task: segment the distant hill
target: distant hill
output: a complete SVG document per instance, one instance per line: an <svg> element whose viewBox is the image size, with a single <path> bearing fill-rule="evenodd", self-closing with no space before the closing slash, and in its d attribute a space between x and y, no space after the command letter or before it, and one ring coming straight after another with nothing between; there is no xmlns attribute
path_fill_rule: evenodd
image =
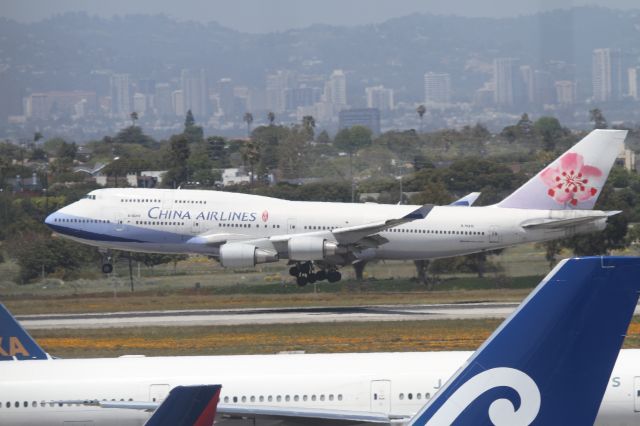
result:
<svg viewBox="0 0 640 426"><path fill-rule="evenodd" d="M104 19L80 13L66 14L36 23L24 24L0 18L0 91L7 87L8 81L24 90L55 90L76 89L105 90L90 72L103 69L130 73L133 78L152 78L159 82L177 78L181 68L205 68L213 81L228 76L238 83L263 88L265 73L286 68L303 72L328 74L337 67L349 71L349 90L360 91L365 85L382 84L395 88L399 99L422 99L422 74L429 70L450 72L457 95L471 93L489 78L491 60L496 57L519 57L523 63L554 70L567 78L576 78L589 87L591 68L591 51L598 47L618 47L624 49L626 63L637 65L640 54L640 11L632 12L590 7L569 10L558 10L529 16L496 19L416 14L387 21L381 24L351 27L312 26L304 29L261 35L241 33L214 23L179 22L163 16L129 16Z"/></svg>

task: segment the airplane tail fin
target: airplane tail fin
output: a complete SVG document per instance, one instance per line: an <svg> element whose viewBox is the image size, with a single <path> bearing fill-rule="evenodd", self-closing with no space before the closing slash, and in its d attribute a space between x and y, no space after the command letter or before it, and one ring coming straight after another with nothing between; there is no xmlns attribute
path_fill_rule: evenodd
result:
<svg viewBox="0 0 640 426"><path fill-rule="evenodd" d="M565 259L548 275L519 307L470 358L425 407L410 420L409 425L472 425L594 424L609 379L637 303L640 286L640 258L605 257Z"/></svg>
<svg viewBox="0 0 640 426"><path fill-rule="evenodd" d="M2 303L0 305L0 361L42 359L49 359L46 353L22 327Z"/></svg>
<svg viewBox="0 0 640 426"><path fill-rule="evenodd" d="M495 206L509 208L552 210L576 209L587 210L593 208L617 156L623 150L627 130L608 130L598 129L593 131L522 186Z"/></svg>
<svg viewBox="0 0 640 426"><path fill-rule="evenodd" d="M221 389L221 385L196 385L194 386L178 386L172 389L167 397L162 403L154 412L144 426L212 426L215 417Z"/></svg>

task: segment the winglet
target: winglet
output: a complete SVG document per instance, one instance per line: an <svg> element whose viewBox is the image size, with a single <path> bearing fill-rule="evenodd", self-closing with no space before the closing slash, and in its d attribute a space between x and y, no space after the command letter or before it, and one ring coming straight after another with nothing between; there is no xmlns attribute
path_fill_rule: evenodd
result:
<svg viewBox="0 0 640 426"><path fill-rule="evenodd" d="M506 208L553 210L577 209L588 210L593 208L600 194L615 160L624 147L624 141L627 134L627 130L614 130L598 129L592 131L579 142L555 160L547 167L495 206Z"/></svg>
<svg viewBox="0 0 640 426"><path fill-rule="evenodd" d="M167 397L157 409L145 424L145 426L211 426L214 421L221 389L221 385L197 385L195 386L178 386L172 389Z"/></svg>
<svg viewBox="0 0 640 426"><path fill-rule="evenodd" d="M450 206L461 206L468 207L474 204L481 194L481 192L472 192L450 204Z"/></svg>
<svg viewBox="0 0 640 426"><path fill-rule="evenodd" d="M411 419L409 425L494 424L514 425L543 424L594 424L609 379L637 303L640 286L640 258L608 257L593 257L564 260L547 276L521 305L493 334L422 410Z"/></svg>
<svg viewBox="0 0 640 426"><path fill-rule="evenodd" d="M426 204L413 211L401 218L403 222L423 219L427 216L430 211L434 208L434 204Z"/></svg>
<svg viewBox="0 0 640 426"><path fill-rule="evenodd" d="M49 358L47 354L23 328L2 303L0 305L0 361L19 360L43 360Z"/></svg>

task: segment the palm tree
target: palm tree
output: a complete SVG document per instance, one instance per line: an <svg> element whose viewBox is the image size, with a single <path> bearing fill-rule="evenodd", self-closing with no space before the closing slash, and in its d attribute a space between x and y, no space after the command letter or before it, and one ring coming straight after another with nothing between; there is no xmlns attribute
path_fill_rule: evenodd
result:
<svg viewBox="0 0 640 426"><path fill-rule="evenodd" d="M418 113L420 120L420 132L422 132L423 128L423 117L426 112L426 107L422 104L417 107L416 112Z"/></svg>
<svg viewBox="0 0 640 426"><path fill-rule="evenodd" d="M139 117L137 112L134 111L130 113L130 117L132 121L132 127L135 127L135 125Z"/></svg>
<svg viewBox="0 0 640 426"><path fill-rule="evenodd" d="M253 185L254 179L254 166L258 163L260 156L260 151L258 146L253 140L248 140L241 148L240 152L244 163L246 165L248 164L250 168L250 184Z"/></svg>
<svg viewBox="0 0 640 426"><path fill-rule="evenodd" d="M248 137L250 137L251 133L251 125L254 119L252 113L248 112L247 111L244 115L243 120L247 123L247 127Z"/></svg>
<svg viewBox="0 0 640 426"><path fill-rule="evenodd" d="M309 140L312 140L314 136L315 120L312 115L306 115L308 116L304 116L302 120L302 124L303 128L307 134Z"/></svg>
<svg viewBox="0 0 640 426"><path fill-rule="evenodd" d="M269 111L267 115L268 120L271 126L273 126L275 119L275 114L271 111Z"/></svg>

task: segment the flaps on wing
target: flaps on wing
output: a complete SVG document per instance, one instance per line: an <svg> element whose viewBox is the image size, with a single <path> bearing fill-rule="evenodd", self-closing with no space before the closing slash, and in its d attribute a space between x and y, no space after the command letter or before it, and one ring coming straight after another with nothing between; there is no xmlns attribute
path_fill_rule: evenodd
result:
<svg viewBox="0 0 640 426"><path fill-rule="evenodd" d="M533 219L522 222L521 227L527 229L559 229L598 221L620 213L622 211L610 211L603 214L563 219L562 218L556 219L551 218Z"/></svg>
<svg viewBox="0 0 640 426"><path fill-rule="evenodd" d="M424 219L435 206L432 204L426 204L400 218L394 219L389 219L385 221L374 222L366 224L334 229L332 233L339 244L353 244L358 243L366 237L372 236L377 233L399 225L417 220ZM383 238L385 241L379 242L383 244L387 240Z"/></svg>
<svg viewBox="0 0 640 426"><path fill-rule="evenodd" d="M300 422L301 424L321 421L323 425L380 424L389 424L391 419L388 415L380 413L361 412L355 411L338 410L316 409L294 408L262 406L236 406L221 404L218 407L218 415L224 418L263 419Z"/></svg>

